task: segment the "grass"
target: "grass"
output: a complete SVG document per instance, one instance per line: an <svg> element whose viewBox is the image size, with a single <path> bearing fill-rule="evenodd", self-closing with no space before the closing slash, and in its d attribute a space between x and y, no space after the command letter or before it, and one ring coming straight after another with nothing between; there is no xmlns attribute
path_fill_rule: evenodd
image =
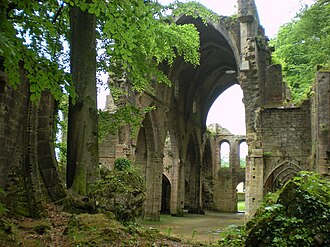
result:
<svg viewBox="0 0 330 247"><path fill-rule="evenodd" d="M244 215L240 214L210 212L206 212L206 215L186 214L182 217L174 217L170 215L161 215L160 221L142 221L141 224L148 228L154 228L158 229L162 233L168 236L180 238L186 242L194 243L198 245L198 243L210 244L221 239L222 237L220 234L224 229L230 225L242 225L244 222Z"/></svg>
<svg viewBox="0 0 330 247"><path fill-rule="evenodd" d="M238 211L242 212L243 211L244 213L245 209L245 201L238 201L237 208Z"/></svg>

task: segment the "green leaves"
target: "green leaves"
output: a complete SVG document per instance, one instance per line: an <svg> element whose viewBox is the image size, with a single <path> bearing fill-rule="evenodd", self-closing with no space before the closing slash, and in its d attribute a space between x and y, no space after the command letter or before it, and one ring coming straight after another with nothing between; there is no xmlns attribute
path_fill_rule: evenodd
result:
<svg viewBox="0 0 330 247"><path fill-rule="evenodd" d="M186 3L182 3L178 1L177 1L169 6L173 9L173 13L171 13L175 16L179 16L182 15L191 16L195 18L201 18L203 22L207 25L208 22L217 22L220 20L220 16L208 9L204 6L198 2L192 1Z"/></svg>
<svg viewBox="0 0 330 247"><path fill-rule="evenodd" d="M1 12L0 17L0 54L4 59L4 67L9 79L8 83L15 88L20 82L21 78L19 65L25 69L30 85L31 100L38 101L43 90L50 90L57 100L64 92L69 93L73 92L71 85L71 78L66 70L68 66L67 61L67 55L62 44L67 38L67 11L55 0L45 2L33 1L26 1L12 0L9 5L3 2L0 3Z"/></svg>
<svg viewBox="0 0 330 247"><path fill-rule="evenodd" d="M320 177L320 175L310 172L301 172L298 176L289 181L280 191L268 195L254 217L247 224L247 236L245 246L326 246L330 244L328 237L330 233L330 224L328 220L330 216L330 185L329 181Z"/></svg>
<svg viewBox="0 0 330 247"><path fill-rule="evenodd" d="M330 63L330 6L329 1L319 0L309 8L303 9L293 21L283 26L280 30L277 36L271 43L275 48L273 55L274 62L282 64L284 79L288 83L293 95L294 101L301 101L307 97L314 79L317 65L322 65L325 69L329 69Z"/></svg>
<svg viewBox="0 0 330 247"><path fill-rule="evenodd" d="M100 9L100 33L102 50L107 52L101 56L100 63L104 66L106 60L110 60L107 69L111 76L118 77L126 76L133 85L133 89L140 91L151 89L151 81L155 81L170 84L170 82L163 72L159 71L158 65L164 61L171 65L177 56L183 56L186 62L198 65L199 61L199 36L197 31L193 25L186 25L180 26L162 21L166 18L162 14L163 7L156 3L151 2L146 5L143 0L123 1L115 0ZM94 1L93 12L100 5L100 1Z"/></svg>
<svg viewBox="0 0 330 247"><path fill-rule="evenodd" d="M137 132L142 125L142 121L144 117L145 113L146 113L154 109L154 107L148 107L143 110L141 110L130 104L125 105L117 108L115 112L103 111L99 110L99 140L101 141L110 134L114 134L121 126L130 125L131 127L132 135L134 136L138 134Z"/></svg>

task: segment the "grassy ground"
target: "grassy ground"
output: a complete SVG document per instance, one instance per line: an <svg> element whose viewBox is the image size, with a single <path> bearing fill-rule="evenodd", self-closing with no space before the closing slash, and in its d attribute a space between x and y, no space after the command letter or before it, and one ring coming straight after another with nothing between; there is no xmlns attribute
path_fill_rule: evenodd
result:
<svg viewBox="0 0 330 247"><path fill-rule="evenodd" d="M238 208L236 209L240 212L245 212L245 201L239 201L237 205Z"/></svg>
<svg viewBox="0 0 330 247"><path fill-rule="evenodd" d="M165 234L165 235L179 238L191 243L199 243L208 244L213 243L221 238L221 233L224 229L230 225L242 225L244 222L244 213L228 213L206 212L206 215L186 214L182 217L173 217L169 215L161 215L161 220L156 222L154 221L144 221L140 223L146 227L159 229L161 233Z"/></svg>

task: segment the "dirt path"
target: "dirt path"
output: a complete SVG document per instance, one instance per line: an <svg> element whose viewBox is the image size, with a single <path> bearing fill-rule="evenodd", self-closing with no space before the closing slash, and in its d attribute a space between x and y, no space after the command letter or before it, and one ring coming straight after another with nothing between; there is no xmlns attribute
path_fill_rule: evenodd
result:
<svg viewBox="0 0 330 247"><path fill-rule="evenodd" d="M220 232L230 225L240 225L244 224L244 213L228 213L206 212L206 215L186 214L182 217L173 217L169 215L161 215L161 220L158 222L145 221L141 224L147 227L157 228L163 233L174 237L178 237L185 240L193 242L197 241L199 242L208 243L215 242L221 238Z"/></svg>

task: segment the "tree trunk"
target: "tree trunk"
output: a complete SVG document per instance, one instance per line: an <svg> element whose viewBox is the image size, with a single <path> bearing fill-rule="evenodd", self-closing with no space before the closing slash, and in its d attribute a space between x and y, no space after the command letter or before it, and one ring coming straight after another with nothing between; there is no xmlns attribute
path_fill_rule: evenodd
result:
<svg viewBox="0 0 330 247"><path fill-rule="evenodd" d="M77 96L74 103L71 97L69 101L69 110L67 162L67 188L71 188L74 192L83 195L87 194L90 186L94 181L98 173L98 137L97 108L96 71L96 20L95 16L82 11L77 7L71 7L71 72L73 76L73 83Z"/></svg>

